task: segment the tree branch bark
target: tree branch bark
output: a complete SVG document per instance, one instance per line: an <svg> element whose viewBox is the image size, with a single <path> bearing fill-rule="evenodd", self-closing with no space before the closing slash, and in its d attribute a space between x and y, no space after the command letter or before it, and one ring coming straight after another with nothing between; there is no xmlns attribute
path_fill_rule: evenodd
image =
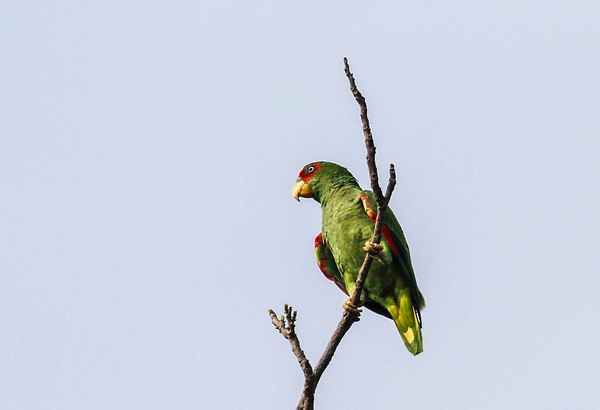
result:
<svg viewBox="0 0 600 410"><path fill-rule="evenodd" d="M303 391L296 410L314 410L314 395L319 381L323 373L331 361L339 344L354 322L360 321L360 311L353 312L345 310L322 355L315 368L313 369L301 348L298 337L295 332L296 312L287 304L284 309L285 314L278 318L274 311L269 309L269 314L276 329L288 340L304 374L305 380ZM367 154L366 158L370 177L371 188L374 193L378 208L376 221L371 242L375 244L380 244L382 233L383 218L396 183L396 177L394 165L390 163L390 176L386 191L384 195L379 184L378 173L375 158L376 151L367 113L367 107L366 100L357 88L354 77L350 69L347 58L344 58L344 69L350 85L350 89L359 106ZM355 289L349 300L356 306L360 306L361 297L368 274L375 256L371 251L367 253L360 269L355 284Z"/></svg>

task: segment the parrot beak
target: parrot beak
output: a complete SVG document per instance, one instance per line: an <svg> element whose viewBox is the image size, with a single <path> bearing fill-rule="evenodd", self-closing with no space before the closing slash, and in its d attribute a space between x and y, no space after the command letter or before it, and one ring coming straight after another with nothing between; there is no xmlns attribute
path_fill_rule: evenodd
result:
<svg viewBox="0 0 600 410"><path fill-rule="evenodd" d="M312 197L312 193L309 188L305 181L300 178L299 178L294 185L292 189L293 198L300 202L299 197L309 198Z"/></svg>

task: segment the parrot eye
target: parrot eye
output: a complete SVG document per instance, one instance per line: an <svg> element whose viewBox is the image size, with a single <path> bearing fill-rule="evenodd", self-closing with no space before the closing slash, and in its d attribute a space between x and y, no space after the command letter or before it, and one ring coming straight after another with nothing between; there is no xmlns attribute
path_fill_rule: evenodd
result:
<svg viewBox="0 0 600 410"><path fill-rule="evenodd" d="M312 174L310 173L314 172L315 168L313 165L309 165L306 170L308 174Z"/></svg>

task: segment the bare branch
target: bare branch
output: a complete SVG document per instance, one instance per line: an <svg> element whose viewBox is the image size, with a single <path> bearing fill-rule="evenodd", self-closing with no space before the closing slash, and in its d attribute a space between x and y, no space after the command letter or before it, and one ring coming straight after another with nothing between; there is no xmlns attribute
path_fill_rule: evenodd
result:
<svg viewBox="0 0 600 410"><path fill-rule="evenodd" d="M378 181L378 173L375 158L376 148L373 141L373 138L367 113L367 105L365 99L358 89L353 75L349 66L348 60L345 56L344 61L344 70L350 84L350 89L360 108L360 114L363 127L363 133L365 138L365 142L367 150L367 156L366 158L370 176L371 183L371 187L378 203L384 197Z"/></svg>
<svg viewBox="0 0 600 410"><path fill-rule="evenodd" d="M365 99L357 88L354 77L350 69L347 58L344 58L345 72L350 84L350 88L360 108L364 136L367 149L367 163L369 170L371 186L375 196L378 207L376 222L371 242L378 245L381 240L384 213L396 183L395 169L392 163L390 166L390 179L384 196L379 185L378 174L375 159L376 148L374 144L367 114L367 107ZM341 340L355 321L359 321L359 314L345 311L326 348L314 371L315 375L315 389L324 371L329 364ZM368 252L359 271L355 285L355 289L351 299L352 303L358 307L361 303L361 296L366 279L375 256Z"/></svg>
<svg viewBox="0 0 600 410"><path fill-rule="evenodd" d="M296 410L314 410L314 394L319 381L323 373L331 361L342 339L354 322L360 321L360 310L352 311L346 310L331 337L319 361L313 371L300 346L295 330L296 312L286 305L285 314L280 320L273 311L269 310L272 321L277 330L290 342L293 351L305 375L305 380L303 392ZM350 84L351 91L359 105L367 154L367 163L369 171L371 187L377 203L377 216L371 243L377 246L380 242L382 235L383 218L396 183L396 176L394 166L390 164L390 176L385 195L385 197L379 184L378 173L375 160L376 148L374 144L367 113L366 100L357 88L354 77L350 69L347 58L344 58L345 72ZM355 306L361 306L361 297L367 277L373 261L377 256L376 252L368 251L358 274L355 284L355 288L350 300Z"/></svg>

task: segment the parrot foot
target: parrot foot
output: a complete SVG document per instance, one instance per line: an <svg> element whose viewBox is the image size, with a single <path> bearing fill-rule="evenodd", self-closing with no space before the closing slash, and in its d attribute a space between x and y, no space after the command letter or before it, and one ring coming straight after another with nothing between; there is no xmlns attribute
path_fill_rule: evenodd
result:
<svg viewBox="0 0 600 410"><path fill-rule="evenodd" d="M363 249L368 253L375 259L381 263L386 264L382 254L383 248L382 244L378 244L368 241L364 245Z"/></svg>
<svg viewBox="0 0 600 410"><path fill-rule="evenodd" d="M351 298L349 298L344 301L343 306L344 310L348 312L357 316L358 317L362 311L361 309L354 304L351 300Z"/></svg>

